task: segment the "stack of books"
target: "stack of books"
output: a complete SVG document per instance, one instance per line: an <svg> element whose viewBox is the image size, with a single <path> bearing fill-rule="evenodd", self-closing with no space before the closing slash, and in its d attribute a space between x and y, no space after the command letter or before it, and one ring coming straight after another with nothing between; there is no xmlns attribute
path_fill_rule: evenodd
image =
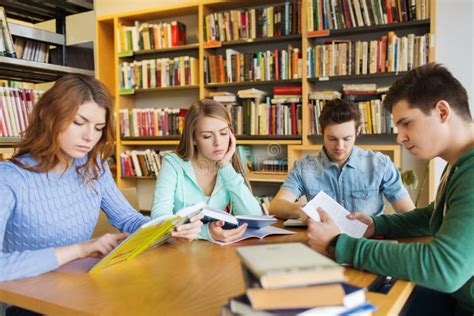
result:
<svg viewBox="0 0 474 316"><path fill-rule="evenodd" d="M366 315L376 308L366 301L364 289L344 283L344 269L333 261L317 253L301 243L286 243L282 244L272 244L241 247L237 248L237 252L242 261L242 269L247 288L245 295L231 298L221 314L254 314L258 313L294 315L304 313L332 315L346 314L357 315Z"/></svg>
<svg viewBox="0 0 474 316"><path fill-rule="evenodd" d="M119 111L120 133L122 137L133 137L162 136L181 135L184 127L184 118L188 110L185 108L136 108L132 109L120 109Z"/></svg>

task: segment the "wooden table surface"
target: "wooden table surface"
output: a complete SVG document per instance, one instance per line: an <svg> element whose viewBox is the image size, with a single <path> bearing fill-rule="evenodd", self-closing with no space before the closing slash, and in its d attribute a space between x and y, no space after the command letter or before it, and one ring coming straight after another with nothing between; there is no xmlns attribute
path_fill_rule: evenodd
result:
<svg viewBox="0 0 474 316"><path fill-rule="evenodd" d="M0 302L4 302L47 314L62 315L96 314L109 315L220 315L221 307L232 297L243 293L245 289L239 259L235 251L235 247L252 244L300 241L305 241L305 229L294 229L298 234L287 236L269 236L262 240L253 239L226 246L221 246L205 241L184 242L178 241L154 248L131 261L110 267L95 275L91 275L85 272L92 262L83 261L78 264L67 265L60 269L40 276L5 282L0 282ZM388 294L367 293L367 299L378 307L377 315L393 315L397 314L412 291L413 285L409 282L398 280ZM370 273L360 271L350 268L345 268L349 283L364 287L370 284L376 276Z"/></svg>

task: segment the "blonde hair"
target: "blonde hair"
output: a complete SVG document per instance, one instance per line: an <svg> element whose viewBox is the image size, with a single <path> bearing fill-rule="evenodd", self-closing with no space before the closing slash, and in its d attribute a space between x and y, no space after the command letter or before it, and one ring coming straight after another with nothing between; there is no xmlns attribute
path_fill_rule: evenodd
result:
<svg viewBox="0 0 474 316"><path fill-rule="evenodd" d="M194 144L195 131L198 120L203 117L211 117L225 121L233 132L231 116L225 107L220 103L211 99L203 99L195 102L191 105L185 117L183 132L181 136L179 144L176 151L181 158L185 160L192 160L197 154L197 148ZM241 162L237 153L235 152L232 158L232 164L235 170L242 175L246 184L251 191L251 186L246 175Z"/></svg>

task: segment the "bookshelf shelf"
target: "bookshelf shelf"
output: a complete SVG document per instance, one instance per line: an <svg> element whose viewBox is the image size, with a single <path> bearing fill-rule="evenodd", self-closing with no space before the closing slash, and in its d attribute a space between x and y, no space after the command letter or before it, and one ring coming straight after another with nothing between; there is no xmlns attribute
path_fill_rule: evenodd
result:
<svg viewBox="0 0 474 316"><path fill-rule="evenodd" d="M325 38L330 37L330 38L337 37L350 36L358 34L363 34L370 33L391 31L396 30L396 31L409 29L416 28L426 27L427 31L429 31L430 25L430 19L424 20L410 21L404 22L378 25L366 27L359 27L347 29L339 30L328 30L308 32L307 38L311 39Z"/></svg>
<svg viewBox="0 0 474 316"><path fill-rule="evenodd" d="M367 74L359 75L337 76L329 76L313 78L308 78L308 81L312 83L326 82L331 81L348 81L357 80L372 79L387 78L401 76L409 72L380 72L382 73Z"/></svg>
<svg viewBox="0 0 474 316"><path fill-rule="evenodd" d="M19 144L21 139L19 138L21 137L0 137L0 147L8 147L15 146Z"/></svg>
<svg viewBox="0 0 474 316"><path fill-rule="evenodd" d="M199 89L199 85L191 85L189 86L180 86L160 87L153 88L139 89L120 89L119 92L120 95L132 95L136 93L144 93L153 92L168 91L189 90L194 90Z"/></svg>
<svg viewBox="0 0 474 316"><path fill-rule="evenodd" d="M273 144L288 145L290 144L295 145L302 143L301 136L296 135L286 136L264 136L260 135L244 136L237 135L237 144L240 145L260 144L263 145ZM153 146L158 145L178 145L180 136L150 136L148 137L122 137L120 143L123 145L149 145Z"/></svg>
<svg viewBox="0 0 474 316"><path fill-rule="evenodd" d="M204 49L213 49L223 47L228 47L245 45L268 44L279 42L301 41L302 35L289 35L287 36L282 36L262 38L230 41L218 42L205 42L203 45Z"/></svg>
<svg viewBox="0 0 474 316"><path fill-rule="evenodd" d="M125 180L155 180L157 179L156 176L139 176L141 177L135 176L122 176L121 178Z"/></svg>
<svg viewBox="0 0 474 316"><path fill-rule="evenodd" d="M199 48L199 43L194 43L190 44L184 45L174 47L158 49L150 50L128 51L122 52L119 53L119 58L133 57L140 56L151 55L163 53L174 52L182 52L198 50Z"/></svg>
<svg viewBox="0 0 474 316"><path fill-rule="evenodd" d="M214 83L206 84L205 87L208 88L233 87L232 86L238 87L239 86L246 86L267 85L273 85L294 84L301 84L302 79L292 79L288 80L280 80L274 81L276 80L262 81L245 81L241 82L223 83Z"/></svg>
<svg viewBox="0 0 474 316"><path fill-rule="evenodd" d="M247 175L249 181L254 182L276 183L282 183L285 181L288 174L286 173L269 173L253 172L249 172Z"/></svg>
<svg viewBox="0 0 474 316"><path fill-rule="evenodd" d="M11 35L27 39L50 44L55 45L65 45L65 35L56 33L38 29L22 25L8 22L9 29L11 33Z"/></svg>
<svg viewBox="0 0 474 316"><path fill-rule="evenodd" d="M84 12L94 10L93 0L69 1L58 1L54 0L34 1L22 1L0 0L0 6L4 7L8 16L15 19L33 23L43 22L57 18L58 11L62 12L62 14L67 15L75 14Z"/></svg>
<svg viewBox="0 0 474 316"><path fill-rule="evenodd" d="M36 62L13 58L0 56L0 78L21 81L37 83L48 82L54 81L65 74L76 73L94 76L94 71L79 68L43 63Z"/></svg>
<svg viewBox="0 0 474 316"><path fill-rule="evenodd" d="M360 134L357 138L356 144L367 143L374 143L372 142L378 143L385 142L393 144L396 143L397 134L391 133L384 133L380 134ZM308 135L307 138L311 140L315 143L322 143L323 140L322 135Z"/></svg>

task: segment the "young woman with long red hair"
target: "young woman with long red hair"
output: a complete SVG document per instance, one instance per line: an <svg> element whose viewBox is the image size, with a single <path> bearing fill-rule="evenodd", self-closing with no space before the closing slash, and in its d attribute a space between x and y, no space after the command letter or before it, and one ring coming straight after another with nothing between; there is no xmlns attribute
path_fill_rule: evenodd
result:
<svg viewBox="0 0 474 316"><path fill-rule="evenodd" d="M106 161L112 151L114 130L113 125L113 109L110 95L106 87L95 78L81 75L67 75L57 81L40 99L32 112L31 121L16 152L10 161L0 163L0 268L0 281L8 280L37 275L53 270L70 261L83 257L107 255L128 233L133 232L150 219L134 210L117 188ZM124 233L104 235L94 239L90 239L97 222L100 209L105 212L110 223ZM193 240L201 228L201 216L197 216L188 224L180 226L172 236Z"/></svg>

